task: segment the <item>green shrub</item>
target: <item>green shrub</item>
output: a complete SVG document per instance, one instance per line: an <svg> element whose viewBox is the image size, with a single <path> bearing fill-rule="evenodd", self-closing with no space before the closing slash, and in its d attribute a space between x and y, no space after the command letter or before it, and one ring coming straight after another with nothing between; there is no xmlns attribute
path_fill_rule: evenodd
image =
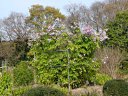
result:
<svg viewBox="0 0 128 96"><path fill-rule="evenodd" d="M66 96L64 93L57 89L49 87L35 87L37 88L33 88L26 92L23 96Z"/></svg>
<svg viewBox="0 0 128 96"><path fill-rule="evenodd" d="M53 84L49 86L52 88L57 89L64 93L65 94L69 93L68 92L68 89L64 87L62 87L56 84Z"/></svg>
<svg viewBox="0 0 128 96"><path fill-rule="evenodd" d="M113 79L109 76L105 74L102 74L98 73L97 72L96 77L95 83L99 85L104 85L106 81Z"/></svg>
<svg viewBox="0 0 128 96"><path fill-rule="evenodd" d="M109 80L111 81L107 81L104 85L103 88L103 92L104 96L128 96L128 82L126 82L123 80Z"/></svg>
<svg viewBox="0 0 128 96"><path fill-rule="evenodd" d="M12 79L10 74L6 72L4 72L0 77L0 96L9 96L11 94L12 86Z"/></svg>
<svg viewBox="0 0 128 96"><path fill-rule="evenodd" d="M13 70L14 80L14 84L18 86L23 85L27 85L33 81L34 80L34 76L32 71L28 66L26 62L21 62L20 64L16 66L17 67Z"/></svg>
<svg viewBox="0 0 128 96"><path fill-rule="evenodd" d="M30 87L32 86L21 86L23 87L16 88L12 90L12 96L21 96L27 91L32 88Z"/></svg>

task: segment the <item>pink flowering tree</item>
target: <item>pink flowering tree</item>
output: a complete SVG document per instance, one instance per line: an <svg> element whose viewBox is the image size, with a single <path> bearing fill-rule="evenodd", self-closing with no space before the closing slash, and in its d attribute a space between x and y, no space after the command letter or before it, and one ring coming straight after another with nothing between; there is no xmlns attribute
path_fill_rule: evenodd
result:
<svg viewBox="0 0 128 96"><path fill-rule="evenodd" d="M67 77L68 71L67 72L68 67L67 52L67 48L69 51L69 59L68 57L70 64L70 84L72 88L80 87L81 86L85 84L86 84L87 80L90 83L94 82L94 78L99 67L99 63L95 62L92 61L94 55L93 55L96 48L96 43L92 41L92 39L84 35L86 34L81 34L81 32L78 23L76 23L74 22L72 26L70 26L72 30L71 33L67 27L64 27L67 25L63 25L59 19L55 19L48 27L47 25L47 33L51 33L50 34L46 34L41 37L37 45L36 42L32 47L30 53L34 55L35 55L35 59L33 59L31 63L33 67L37 70L37 82L45 84L53 84L51 83L62 85L60 86L65 86L67 87L69 82ZM89 31L87 32L91 35L89 32ZM62 50L63 52L60 51ZM59 33L59 37L58 35Z"/></svg>
<svg viewBox="0 0 128 96"><path fill-rule="evenodd" d="M99 32L96 32L91 25L87 24L79 24L79 26L81 33L87 36L92 36L94 41L101 41L101 42L109 38L108 37L106 34L106 31L108 30L104 29L100 29Z"/></svg>

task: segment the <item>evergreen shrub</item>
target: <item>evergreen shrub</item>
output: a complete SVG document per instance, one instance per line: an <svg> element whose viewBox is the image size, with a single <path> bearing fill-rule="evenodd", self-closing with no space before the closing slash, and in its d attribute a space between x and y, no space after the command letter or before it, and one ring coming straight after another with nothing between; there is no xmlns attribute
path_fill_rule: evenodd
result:
<svg viewBox="0 0 128 96"><path fill-rule="evenodd" d="M45 87L41 86L40 87L36 87L31 89L26 92L25 92L23 96L66 96L64 93L57 89L49 87Z"/></svg>
<svg viewBox="0 0 128 96"><path fill-rule="evenodd" d="M104 85L103 88L103 92L104 96L128 96L128 82L126 82L123 80L118 80L114 79L114 80L107 81Z"/></svg>

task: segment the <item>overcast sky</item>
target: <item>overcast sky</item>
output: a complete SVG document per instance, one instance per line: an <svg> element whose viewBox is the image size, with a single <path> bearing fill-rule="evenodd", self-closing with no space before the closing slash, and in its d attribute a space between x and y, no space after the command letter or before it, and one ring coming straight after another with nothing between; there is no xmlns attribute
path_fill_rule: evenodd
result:
<svg viewBox="0 0 128 96"><path fill-rule="evenodd" d="M0 17L0 19L7 17L12 12L18 12L23 13L27 15L28 15L28 10L31 6L32 5L36 4L40 4L44 6L50 6L60 9L60 11L64 14L66 14L65 7L66 5L74 3L83 4L87 6L88 7L93 3L96 1L105 1L103 0L1 0L0 7L1 12Z"/></svg>

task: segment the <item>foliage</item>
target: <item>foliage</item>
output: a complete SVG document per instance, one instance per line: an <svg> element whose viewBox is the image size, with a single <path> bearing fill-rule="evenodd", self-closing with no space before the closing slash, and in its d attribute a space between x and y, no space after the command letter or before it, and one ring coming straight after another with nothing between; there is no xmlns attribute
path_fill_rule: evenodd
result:
<svg viewBox="0 0 128 96"><path fill-rule="evenodd" d="M4 72L0 78L0 96L9 96L11 94L12 86L12 79L9 73L5 72Z"/></svg>
<svg viewBox="0 0 128 96"><path fill-rule="evenodd" d="M119 12L116 16L114 20L108 22L107 26L108 30L107 34L109 38L109 39L107 43L108 47L109 46L119 47L125 49L127 52L128 50L127 51L128 41L128 11L121 11L123 12Z"/></svg>
<svg viewBox="0 0 128 96"><path fill-rule="evenodd" d="M104 84L103 89L104 96L127 96L128 92L128 82L126 82L123 80L112 80L108 81Z"/></svg>
<svg viewBox="0 0 128 96"><path fill-rule="evenodd" d="M31 89L31 86L21 86L23 87L19 87L12 90L12 96L21 96L30 89Z"/></svg>
<svg viewBox="0 0 128 96"><path fill-rule="evenodd" d="M80 34L80 31L79 33L73 36L68 35L67 33L63 33L58 37L46 35L42 35L44 36L40 39L40 41L35 43L30 52L34 54L33 55L35 54L35 60L33 60L31 64L33 65L33 66L37 71L38 81L44 84L49 84L53 83L57 84L57 83L61 85L62 86L67 86L68 84L68 77L67 79L68 73L68 63L70 63L70 81L71 85L73 88L78 87L84 84L85 84L86 81L92 82L94 81L92 81L95 76L97 70L99 66L98 63L92 61L93 55L93 53L96 47L96 45L92 40L90 37L86 37L85 35ZM69 58L68 57L69 54ZM69 61L67 60L69 59Z"/></svg>
<svg viewBox="0 0 128 96"><path fill-rule="evenodd" d="M14 67L15 66L21 61L27 61L28 60L27 55L27 53L29 50L30 49L28 45L28 39L26 38L27 39L23 38L25 39L17 38L14 42L13 44L14 50L12 54L12 55L9 60L11 60L11 63ZM12 63L13 63L14 64L12 64Z"/></svg>
<svg viewBox="0 0 128 96"><path fill-rule="evenodd" d="M34 18L36 18L36 20L38 20L38 18L45 18L45 17L41 17L41 15L44 15L47 16L48 15L48 17L46 17L47 19L48 17L53 16L54 18L61 18L64 19L65 18L64 15L62 15L58 9L51 7L48 6L44 8L42 5L39 5L37 4L37 5L33 5L29 11L30 12L30 16L32 16L32 17L30 17L31 18L31 21L33 19L34 20ZM38 18L35 17L38 17ZM36 21L37 22L37 21Z"/></svg>
<svg viewBox="0 0 128 96"><path fill-rule="evenodd" d="M65 94L57 89L52 88L48 87L35 87L37 88L33 88L24 93L24 95L22 96L67 96Z"/></svg>
<svg viewBox="0 0 128 96"><path fill-rule="evenodd" d="M32 29L31 27L32 30L31 31L35 30L34 31L34 32L39 33L46 32L47 34L49 30L50 32L52 28L51 26L54 26L54 24L57 18L58 19L62 20L66 17L63 15L62 15L58 9L51 7L45 7L45 8L41 5L33 5L29 11L30 15L27 19L26 22L31 25Z"/></svg>
<svg viewBox="0 0 128 96"><path fill-rule="evenodd" d="M80 23L79 25L81 30L81 33L84 34L88 35L89 37L89 35L92 36L94 41L101 41L101 42L106 40L107 38L108 40L108 36L106 34L106 29L102 30L104 29L99 29L99 31L97 32L94 30L92 26L84 23Z"/></svg>
<svg viewBox="0 0 128 96"><path fill-rule="evenodd" d="M128 55L127 58L123 60L120 64L120 72L124 74L128 74Z"/></svg>
<svg viewBox="0 0 128 96"><path fill-rule="evenodd" d="M28 85L29 84L34 80L34 76L32 70L28 67L27 62L20 62L20 64L16 66L16 67L13 72L14 78L14 84L19 86L22 85Z"/></svg>
<svg viewBox="0 0 128 96"><path fill-rule="evenodd" d="M68 89L55 84L52 84L48 86L55 89L57 89L65 94L69 93L68 92Z"/></svg>
<svg viewBox="0 0 128 96"><path fill-rule="evenodd" d="M104 85L106 81L108 81L112 79L111 77L105 74L97 73L96 76L96 82L95 80L96 84L100 85Z"/></svg>
<svg viewBox="0 0 128 96"><path fill-rule="evenodd" d="M20 38L17 38L14 43L15 43L15 50L16 48L15 52L16 50L15 54L16 54L19 61L27 60L27 52L29 51L28 40L29 39L20 40Z"/></svg>

